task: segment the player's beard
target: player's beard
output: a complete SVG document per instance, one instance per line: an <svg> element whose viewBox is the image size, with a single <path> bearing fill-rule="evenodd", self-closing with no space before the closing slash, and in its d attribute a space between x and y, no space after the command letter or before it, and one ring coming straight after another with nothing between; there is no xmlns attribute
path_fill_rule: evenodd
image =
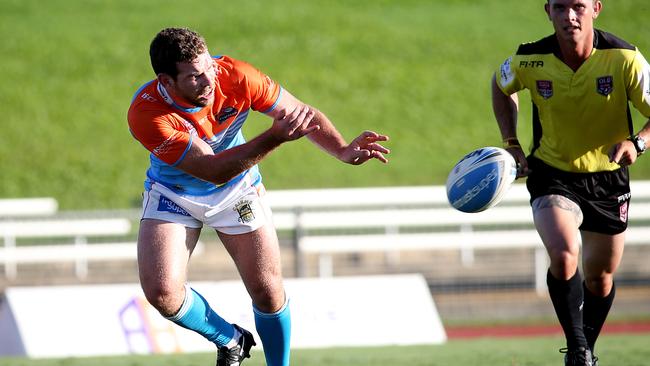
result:
<svg viewBox="0 0 650 366"><path fill-rule="evenodd" d="M211 89L213 90L206 95L205 91L197 95L188 96L184 96L184 99L188 101L191 105L193 105L197 107L204 107L210 104L213 98L214 93L214 89Z"/></svg>

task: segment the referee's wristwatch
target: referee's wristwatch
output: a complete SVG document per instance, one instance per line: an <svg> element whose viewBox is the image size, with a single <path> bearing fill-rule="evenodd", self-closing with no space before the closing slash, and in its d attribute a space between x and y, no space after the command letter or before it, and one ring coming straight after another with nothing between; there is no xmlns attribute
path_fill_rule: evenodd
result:
<svg viewBox="0 0 650 366"><path fill-rule="evenodd" d="M647 149L646 144L646 140L642 137L637 134L630 138L629 140L632 141L636 150L638 155L639 155L643 154L646 150Z"/></svg>

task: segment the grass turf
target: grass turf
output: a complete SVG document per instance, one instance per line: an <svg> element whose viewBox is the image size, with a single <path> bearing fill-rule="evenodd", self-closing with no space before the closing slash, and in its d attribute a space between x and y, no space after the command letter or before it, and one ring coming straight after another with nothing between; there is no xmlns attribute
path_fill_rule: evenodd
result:
<svg viewBox="0 0 650 366"><path fill-rule="evenodd" d="M491 366L542 366L562 364L562 355L557 351L562 345L564 340L559 337L532 337L534 338L453 340L444 345L436 346L417 346L296 350L292 351L292 364L315 366L387 366L392 365L431 366L472 366L476 365ZM0 365L5 366L139 366L151 365L188 366L211 365L214 361L214 354L199 353L197 354L109 357L31 360L15 358L0 358ZM650 341L650 335L603 335L599 341L597 352L601 365L645 366L650 356L650 350L647 346ZM252 358L244 362L244 366L261 366L265 364L262 353L258 351L253 353Z"/></svg>
<svg viewBox="0 0 650 366"><path fill-rule="evenodd" d="M459 0L436 2L420 0L301 1L289 0L279 3L257 0L207 3L196 0L160 1L3 0L0 4L0 51L2 126L0 197L53 196L59 200L61 209L131 208L139 206L148 154L129 134L124 117L134 90L153 77L148 60L148 44L155 33L165 26L188 26L204 34L213 54L227 54L251 62L300 98L327 113L348 139L369 128L389 135L392 152L388 167L375 162L359 167L340 164L303 140L284 145L261 164L268 189L442 184L454 163L469 150L481 146L501 144L492 114L488 87L491 74L519 43L539 39L553 31L543 11L543 1L504 0L500 2ZM646 0L629 0L622 2L607 2L596 24L633 43L650 56L650 39L639 32L650 6ZM520 134L522 142L530 141L530 106L526 95L521 97ZM270 125L267 117L254 115L245 127L245 134L250 137ZM650 165L643 158L632 170L632 177L650 179ZM635 113L637 128L644 120Z"/></svg>

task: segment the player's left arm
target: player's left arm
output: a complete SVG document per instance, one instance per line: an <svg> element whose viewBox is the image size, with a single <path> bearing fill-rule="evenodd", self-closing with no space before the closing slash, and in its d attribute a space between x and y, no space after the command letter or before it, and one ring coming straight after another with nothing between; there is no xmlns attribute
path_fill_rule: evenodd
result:
<svg viewBox="0 0 650 366"><path fill-rule="evenodd" d="M644 116L649 117L642 129L639 130L636 135L642 138L646 143L646 148L650 147L650 66L641 53L637 51L629 70L629 80L626 92L630 101ZM622 166L633 164L638 157L637 150L633 142L629 140L624 140L614 145L609 152L610 161L617 163Z"/></svg>
<svg viewBox="0 0 650 366"><path fill-rule="evenodd" d="M388 136L372 131L364 131L348 144L344 138L325 114L314 107L302 102L286 90L282 90L282 94L274 108L265 113L276 120L298 108L309 108L314 115L309 126L317 126L317 129L306 135L310 140L325 151L343 162L355 165L360 165L371 159L376 159L384 163L388 161L384 154L388 154L390 151L378 142L389 140Z"/></svg>
<svg viewBox="0 0 650 366"><path fill-rule="evenodd" d="M641 154L637 154L637 149L632 141L628 139L615 144L609 151L610 162L616 163L622 166L627 166L633 164ZM644 140L647 148L650 146L650 119L648 119L642 129L636 134Z"/></svg>

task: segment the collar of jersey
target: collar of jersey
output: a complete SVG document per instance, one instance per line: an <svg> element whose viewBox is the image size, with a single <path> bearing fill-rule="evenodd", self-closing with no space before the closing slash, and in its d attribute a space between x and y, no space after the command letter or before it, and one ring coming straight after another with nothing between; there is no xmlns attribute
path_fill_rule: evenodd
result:
<svg viewBox="0 0 650 366"><path fill-rule="evenodd" d="M175 108L183 112L192 114L197 112L203 109L203 107L186 108L179 105L174 101L161 83L158 83L157 88L158 93L159 93L165 102Z"/></svg>

